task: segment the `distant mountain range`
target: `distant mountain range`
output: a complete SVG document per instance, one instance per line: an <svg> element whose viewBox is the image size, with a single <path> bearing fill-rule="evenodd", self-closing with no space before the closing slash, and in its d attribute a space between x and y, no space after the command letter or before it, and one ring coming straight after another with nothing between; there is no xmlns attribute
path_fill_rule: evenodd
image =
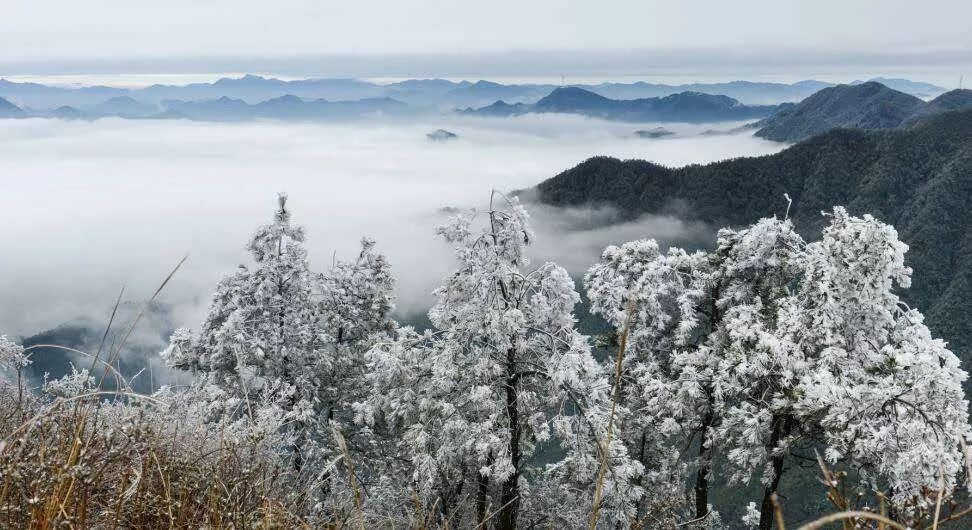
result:
<svg viewBox="0 0 972 530"><path fill-rule="evenodd" d="M761 123L756 135L770 140L791 142L801 140L837 127L852 127L866 129L894 128L914 122L926 116L945 111L972 108L972 90L958 89L945 93L928 102L874 81L859 84L843 85L824 88L792 107L783 109Z"/></svg>
<svg viewBox="0 0 972 530"><path fill-rule="evenodd" d="M478 109L470 108L463 111L467 114L489 116L508 116L532 113L569 113L610 120L634 122L674 121L689 122L706 122L753 119L769 116L781 108L777 105L745 105L727 96L706 94L697 92L685 92L668 96L625 100L611 99L580 87L560 87L533 104L497 102Z"/></svg>
<svg viewBox="0 0 972 530"><path fill-rule="evenodd" d="M907 79L877 77L866 81L856 80L849 84L857 85L869 82L876 82L884 85L888 87L926 100L931 99L947 91L941 87L928 83L912 81Z"/></svg>
<svg viewBox="0 0 972 530"><path fill-rule="evenodd" d="M350 120L371 117L402 117L433 116L457 110L448 103L459 101L489 101L481 106L470 106L459 112L480 116L505 117L533 113L568 113L603 119L630 122L710 122L760 119L757 136L778 141L796 141L837 127L888 128L901 126L935 113L972 107L972 90L953 90L928 101L873 81L833 86L817 81L804 81L790 85L739 81L733 83L682 85L677 86L756 95L785 92L793 96L819 88L799 103L747 104L727 95L691 90L659 96L631 98L637 94L667 91L676 86L642 83L555 87L551 85L507 85L486 81L456 83L444 80L412 80L383 85L358 80L336 79L285 81L249 75L239 78L179 86L157 85L135 90L106 87L62 88L30 83L14 83L0 79L0 118L49 117L73 120L89 120L113 116L134 119L185 119L205 121L240 121L263 119L302 121ZM940 90L933 85L898 79L881 79L893 85L924 94Z"/></svg>
<svg viewBox="0 0 972 530"><path fill-rule="evenodd" d="M441 79L418 79L382 84L353 79L311 79L287 81L253 75L237 78L223 78L211 83L197 83L185 85L156 85L134 89L100 86L71 88L31 83L21 83L0 79L0 96L21 107L37 110L49 110L64 106L87 110L110 99L125 96L144 104L157 105L167 100L200 101L225 97L242 100L251 104L287 95L291 95L310 100L347 101L376 98L391 98L411 105L436 107L442 109L481 107L500 100L510 103L535 103L559 86L551 84L503 84L484 80L455 82ZM746 104L763 105L798 101L833 84L812 80L789 84L745 81L736 81L725 83L698 83L674 85L643 82L624 83L570 84L612 99L634 99L665 96L686 92L694 92L728 96ZM945 89L924 83L900 79L877 79L888 86L927 99L943 93Z"/></svg>
<svg viewBox="0 0 972 530"><path fill-rule="evenodd" d="M49 110L32 111L19 108L0 98L0 118L46 117L73 120L92 120L105 117L120 117L132 119L183 119L201 121L247 121L257 119L267 119L293 121L326 121L351 120L369 117L399 117L414 116L429 112L429 109L410 106L390 98L376 98L351 101L304 100L295 96L287 95L254 104L224 96L217 99L197 101L167 100L155 105L141 103L127 96L116 96L104 102L82 109L66 105Z"/></svg>
<svg viewBox="0 0 972 530"><path fill-rule="evenodd" d="M349 101L309 100L293 95L284 95L256 103L226 96L203 100L164 100L156 104L144 103L123 94L86 107L64 105L48 110L22 109L3 99L5 106L0 106L0 117L50 117L75 120L114 116L126 118L181 119L204 121L242 121L261 119L316 121L357 119L371 116L394 117L411 117L441 113L434 108L412 105L387 97ZM634 122L672 121L687 122L710 122L764 118L789 105L743 105L731 97L693 92L680 93L658 98L645 98L630 100L614 100L575 86L556 88L533 104L498 102L478 109L468 108L463 113L484 116L510 116L529 113L569 113L610 120Z"/></svg>
<svg viewBox="0 0 972 530"><path fill-rule="evenodd" d="M701 221L712 226L741 226L770 215L783 216L787 207L784 192L794 200L788 213L799 230L807 236L818 234L825 221L820 212L842 204L855 214L869 213L897 228L902 239L911 247L906 259L915 271L913 286L901 293L909 303L923 310L934 333L943 337L969 362L972 356L972 264L972 110L944 112L920 120L910 127L887 130L835 129L768 156L735 159L710 164L671 168L640 160L621 160L604 157L592 158L544 182L524 194L538 201L557 206L612 206L629 219L645 214L670 214L686 220Z"/></svg>
<svg viewBox="0 0 972 530"><path fill-rule="evenodd" d="M24 111L15 105L14 105L5 99L0 98L0 118L7 118L20 117L24 115Z"/></svg>
<svg viewBox="0 0 972 530"><path fill-rule="evenodd" d="M420 114L422 110L390 98L373 98L354 101L339 101L333 102L321 99L307 101L292 95L286 95L254 104L250 104L240 99L232 99L225 96L215 100L197 101L163 101L162 106L166 109L162 116L168 118L180 118L205 121L242 121L261 118L283 120L337 120L361 118L368 116L406 116Z"/></svg>

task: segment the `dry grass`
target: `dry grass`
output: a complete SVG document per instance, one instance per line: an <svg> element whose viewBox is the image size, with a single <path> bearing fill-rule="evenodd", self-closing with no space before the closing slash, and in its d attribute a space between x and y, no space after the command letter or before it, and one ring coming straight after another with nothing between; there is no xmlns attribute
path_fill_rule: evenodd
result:
<svg viewBox="0 0 972 530"><path fill-rule="evenodd" d="M290 528L303 524L294 510L300 508L285 491L286 479L280 465L267 455L261 440L231 441L187 418L184 425L154 425L163 416L125 403L99 403L100 394L72 400L59 399L49 404L33 396L21 400L6 386L0 394L0 432L10 433L0 447L0 526L11 528L182 528L186 527L235 528L247 527Z"/></svg>
<svg viewBox="0 0 972 530"><path fill-rule="evenodd" d="M410 514L369 514L363 509L362 489L355 479L354 463L340 432L333 433L341 452L350 494L345 511L321 515L300 491L299 479L271 446L273 439L254 436L225 435L218 423L209 424L164 408L163 403L130 395L104 400L108 392L91 392L72 398L45 399L5 384L0 386L0 474L0 527L37 529L60 528L355 528L457 528L453 520L436 517L434 504L428 510L418 501ZM962 528L972 513L972 507L960 505L942 490L928 493L931 508L915 520L889 516L882 501L879 510L863 508L860 499L849 499L843 494L842 476L820 461L821 481L836 512L797 528L801 530L828 528L888 530ZM775 503L777 529L786 529L779 505ZM691 521L671 527L693 528Z"/></svg>

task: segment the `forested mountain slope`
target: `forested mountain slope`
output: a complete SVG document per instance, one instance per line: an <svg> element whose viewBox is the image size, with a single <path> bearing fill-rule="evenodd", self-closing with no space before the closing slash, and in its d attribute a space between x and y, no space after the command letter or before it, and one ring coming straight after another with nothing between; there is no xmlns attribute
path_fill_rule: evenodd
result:
<svg viewBox="0 0 972 530"><path fill-rule="evenodd" d="M914 123L931 115L948 111L972 108L972 91L959 89L944 93L927 103L914 96L872 81L859 84L845 85L824 88L792 107L785 107L774 115L762 121L756 136L776 141L794 142L840 127L871 129L893 128Z"/></svg>
<svg viewBox="0 0 972 530"><path fill-rule="evenodd" d="M820 212L842 204L855 215L869 213L897 227L902 239L910 245L907 261L915 270L913 286L902 295L925 314L933 331L947 340L969 362L972 347L972 237L972 110L936 114L909 128L882 130L836 129L800 143L773 155L738 159L672 169L645 161L595 157L540 184L531 192L538 201L558 206L611 205L630 218L649 213L666 213L719 226L748 224L762 217L786 214L785 192L793 199L789 214L804 235L820 230L825 221Z"/></svg>
<svg viewBox="0 0 972 530"><path fill-rule="evenodd" d="M857 85L841 85L822 89L791 108L783 110L764 121L756 135L770 140L781 141L797 141L839 127L852 127L868 129L889 128L898 126L908 117L920 109L924 104L921 99L892 89L874 81Z"/></svg>

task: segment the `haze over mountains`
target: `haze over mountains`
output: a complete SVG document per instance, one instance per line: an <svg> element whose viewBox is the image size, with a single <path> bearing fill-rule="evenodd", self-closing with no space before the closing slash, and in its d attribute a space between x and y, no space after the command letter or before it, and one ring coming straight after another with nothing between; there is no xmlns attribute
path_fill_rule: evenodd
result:
<svg viewBox="0 0 972 530"><path fill-rule="evenodd" d="M580 87L562 87L554 90L548 95L533 104L516 103L511 104L501 101L479 109L466 109L465 113L488 116L512 116L530 113L567 113L618 121L642 122L659 121L702 122L742 120L766 117L778 111L781 105L745 105L728 96L707 94L698 92L684 92L663 97L654 97L634 99L611 99Z"/></svg>
<svg viewBox="0 0 972 530"><path fill-rule="evenodd" d="M104 86L64 87L0 79L0 96L19 106L35 109L52 109L64 105L82 108L90 107L120 96L127 96L146 104L159 104L166 100L194 101L226 97L243 100L251 104L290 94L305 99L323 99L341 101L389 97L411 105L451 108L479 107L501 100L510 103L534 103L559 87L553 84L503 84L484 80L459 82L441 79L414 79L385 84L353 79L308 79L288 81L253 75L246 75L238 78L223 78L211 83L195 83L184 85L154 85L142 88L124 88ZM630 83L569 84L612 99L633 99L665 96L685 92L698 92L732 97L745 104L775 104L798 101L823 88L834 85L822 81L808 80L790 84L769 82L735 81L724 83L657 84L641 81ZM882 79L875 79L888 86L927 99L943 93L945 89L929 84L900 79Z"/></svg>
<svg viewBox="0 0 972 530"><path fill-rule="evenodd" d="M72 88L0 80L0 118L37 117L69 119L95 119L103 117L188 119L206 121L238 121L261 119L316 121L361 119L367 117L400 117L433 116L466 105L464 113L482 116L503 117L534 113L569 113L610 120L634 122L664 121L705 122L760 119L776 114L791 116L791 101L845 87L862 91L879 85L874 81L836 87L820 81L803 81L791 84L740 81L707 84L665 85L640 82L556 87L543 84L502 84L489 81L457 82L439 79L409 80L386 84L350 79L314 79L291 81L248 75L238 78L224 78L214 82L183 85L157 85L136 89L99 86ZM923 97L944 92L939 86L900 79L880 80ZM952 95L922 110L927 115L939 110L965 107L964 99ZM830 120L820 126L821 131L836 125L853 125L855 121L838 115L830 108L824 110ZM895 101L912 103L903 113L918 109L918 97L886 88L885 92L898 95ZM768 139L789 140L791 135L766 134ZM772 104L753 103L772 100Z"/></svg>

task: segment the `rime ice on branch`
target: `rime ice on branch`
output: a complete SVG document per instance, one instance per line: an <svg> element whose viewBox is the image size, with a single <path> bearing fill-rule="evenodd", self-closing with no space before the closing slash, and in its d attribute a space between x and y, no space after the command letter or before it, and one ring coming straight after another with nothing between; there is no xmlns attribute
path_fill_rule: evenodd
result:
<svg viewBox="0 0 972 530"><path fill-rule="evenodd" d="M573 513L554 497L530 494L536 489L565 493L580 487L583 507L588 509L599 460L597 440L603 439L609 405L610 382L591 354L587 338L576 331L573 309L579 298L565 269L549 262L530 270L524 252L532 237L526 212L517 201L495 194L489 211L455 217L438 232L454 249L458 266L435 292L436 302L429 315L436 330L421 334L406 329L396 341L379 345L369 355L375 397L368 411L396 424L402 433L401 450L414 464L412 477L425 503L447 518L465 494L475 497L475 513L464 512L472 527L487 517L487 509L500 509L495 521L499 528L514 528L545 515L559 521ZM613 443L606 505L617 520L627 520L642 489L633 484L642 467L628 458L623 444ZM530 468L538 449L557 444L561 455L544 469Z"/></svg>

